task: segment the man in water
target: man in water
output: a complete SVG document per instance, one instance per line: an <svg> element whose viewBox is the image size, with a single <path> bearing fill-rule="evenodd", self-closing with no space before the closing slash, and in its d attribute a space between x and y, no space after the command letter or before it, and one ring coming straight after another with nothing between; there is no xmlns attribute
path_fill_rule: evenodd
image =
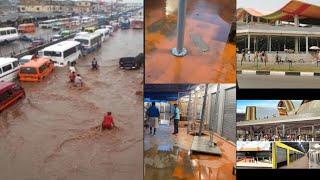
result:
<svg viewBox="0 0 320 180"><path fill-rule="evenodd" d="M147 112L147 116L149 120L150 126L150 135L155 135L156 131L156 127L157 129L159 125L159 121L158 123L160 116L160 114L158 109L155 105L155 102L152 102L152 105L148 108ZM154 129L152 134L152 128Z"/></svg>
<svg viewBox="0 0 320 180"><path fill-rule="evenodd" d="M94 58L93 57L92 64L92 68L93 70L97 70L98 68L98 64L96 59Z"/></svg>
<svg viewBox="0 0 320 180"><path fill-rule="evenodd" d="M71 71L73 72L70 72L69 76L70 82L74 83L76 75L75 72Z"/></svg>
<svg viewBox="0 0 320 180"><path fill-rule="evenodd" d="M81 74L77 74L74 80L75 86L80 87L84 86L83 85L82 79L80 75Z"/></svg>
<svg viewBox="0 0 320 180"><path fill-rule="evenodd" d="M113 118L111 114L111 112L107 112L104 116L104 119L101 126L102 128L102 130L108 129L109 130L115 127L116 127L114 123Z"/></svg>
<svg viewBox="0 0 320 180"><path fill-rule="evenodd" d="M177 134L178 132L178 128L180 117L180 111L177 104L174 104L174 116L173 114L172 119L174 119L174 132L171 134Z"/></svg>

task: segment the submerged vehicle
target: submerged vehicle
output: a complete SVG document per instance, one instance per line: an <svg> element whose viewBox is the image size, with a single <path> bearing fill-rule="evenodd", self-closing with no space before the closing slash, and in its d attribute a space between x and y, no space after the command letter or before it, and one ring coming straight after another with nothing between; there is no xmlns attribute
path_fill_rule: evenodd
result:
<svg viewBox="0 0 320 180"><path fill-rule="evenodd" d="M125 69L139 69L144 63L144 55L145 54L141 53L135 57L124 57L120 58L119 63L120 68Z"/></svg>
<svg viewBox="0 0 320 180"><path fill-rule="evenodd" d="M19 68L20 68L18 59L16 58L12 58L6 57L2 58L1 56L0 61L0 82L3 81L7 82L10 81L14 81L12 80L16 79Z"/></svg>
<svg viewBox="0 0 320 180"><path fill-rule="evenodd" d="M35 58L21 66L18 76L20 81L38 82L40 81L44 78L46 77L53 71L54 67L53 63L50 60L50 59L42 57L37 57Z"/></svg>
<svg viewBox="0 0 320 180"><path fill-rule="evenodd" d="M18 100L23 98L24 96L25 98L25 92L23 88L19 85L15 83L11 82L0 82L0 112L17 102Z"/></svg>

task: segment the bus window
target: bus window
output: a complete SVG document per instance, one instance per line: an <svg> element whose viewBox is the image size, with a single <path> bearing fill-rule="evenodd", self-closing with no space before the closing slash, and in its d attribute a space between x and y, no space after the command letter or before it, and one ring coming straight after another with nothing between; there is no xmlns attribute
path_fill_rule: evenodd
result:
<svg viewBox="0 0 320 180"><path fill-rule="evenodd" d="M6 35L6 31L1 31L0 34L2 35Z"/></svg>
<svg viewBox="0 0 320 180"><path fill-rule="evenodd" d="M7 29L7 34L11 34L9 29L8 31Z"/></svg>
<svg viewBox="0 0 320 180"><path fill-rule="evenodd" d="M37 72L36 68L30 67L23 67L20 69L20 73L25 74L37 74Z"/></svg>
<svg viewBox="0 0 320 180"><path fill-rule="evenodd" d="M4 73L5 72L6 72L12 69L12 65L10 64L8 65L7 65L2 68Z"/></svg>
<svg viewBox="0 0 320 180"><path fill-rule="evenodd" d="M44 51L44 55L46 56L50 56L61 57L61 52L49 51Z"/></svg>
<svg viewBox="0 0 320 180"><path fill-rule="evenodd" d="M15 28L14 30L13 28L11 31L12 34L15 34L16 32Z"/></svg>
<svg viewBox="0 0 320 180"><path fill-rule="evenodd" d="M69 49L65 51L64 50L63 57L65 58L75 53L76 53L76 47L72 47L74 48Z"/></svg>
<svg viewBox="0 0 320 180"><path fill-rule="evenodd" d="M2 69L0 67L0 74L2 74Z"/></svg>
<svg viewBox="0 0 320 180"><path fill-rule="evenodd" d="M14 61L13 64L13 66L14 68L18 66L19 64L19 62L18 61Z"/></svg>

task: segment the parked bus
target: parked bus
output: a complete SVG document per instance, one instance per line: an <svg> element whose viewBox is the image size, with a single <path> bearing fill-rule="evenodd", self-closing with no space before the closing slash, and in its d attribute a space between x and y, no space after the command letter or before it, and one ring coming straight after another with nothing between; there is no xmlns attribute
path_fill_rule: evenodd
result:
<svg viewBox="0 0 320 180"><path fill-rule="evenodd" d="M40 22L39 25L40 28L52 28L54 24L55 23L59 21L56 19L51 19L53 20L48 20Z"/></svg>
<svg viewBox="0 0 320 180"><path fill-rule="evenodd" d="M101 34L99 33L92 33L90 34L78 36L75 37L74 40L79 42L81 43L81 47L82 53L83 54L85 55L90 53L94 51L100 47L101 47Z"/></svg>
<svg viewBox="0 0 320 180"><path fill-rule="evenodd" d="M109 39L109 29L105 28L106 29L99 29L94 32L99 33L101 34L101 41L105 41L108 37Z"/></svg>
<svg viewBox="0 0 320 180"><path fill-rule="evenodd" d="M36 30L35 24L31 23L26 23L28 24L20 24L18 27L18 32L23 33L34 33Z"/></svg>
<svg viewBox="0 0 320 180"><path fill-rule="evenodd" d="M13 27L6 27L4 28L0 28L0 44L6 44L12 41L14 41L18 39L19 39L19 37L17 29Z"/></svg>
<svg viewBox="0 0 320 180"><path fill-rule="evenodd" d="M59 66L62 67L70 64L74 62L79 58L81 57L80 44L80 43L76 41L72 41L68 40L70 41L63 41L53 45L47 47L43 49L38 52L39 56L50 58L53 62L55 66Z"/></svg>
<svg viewBox="0 0 320 180"><path fill-rule="evenodd" d="M17 76L19 68L19 62L17 58L0 58L0 82L3 81L7 82L9 81L13 81Z"/></svg>
<svg viewBox="0 0 320 180"><path fill-rule="evenodd" d="M0 82L0 112L17 102L18 100L23 98L24 96L25 98L25 92L23 88L17 84L12 82Z"/></svg>
<svg viewBox="0 0 320 180"><path fill-rule="evenodd" d="M38 82L42 80L42 79L46 77L52 72L54 68L54 64L50 61L50 59L42 57L37 57L35 58L21 66L20 69L18 76L20 81Z"/></svg>

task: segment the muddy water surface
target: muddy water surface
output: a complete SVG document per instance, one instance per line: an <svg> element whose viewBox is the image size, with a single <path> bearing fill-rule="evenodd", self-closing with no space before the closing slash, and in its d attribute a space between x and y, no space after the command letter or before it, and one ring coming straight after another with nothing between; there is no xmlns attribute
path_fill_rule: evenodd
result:
<svg viewBox="0 0 320 180"><path fill-rule="evenodd" d="M68 82L68 68L57 68L51 76L39 83L22 83L28 97L11 107L0 114L0 179L26 179L30 180L37 179L75 179L79 180L92 179L128 179L141 180L143 171L142 124L142 97L135 92L142 91L143 70L127 71L118 68L118 58L125 56L134 56L143 51L143 32L139 30L131 30L123 31L119 30L109 39L103 43L103 47L96 52L80 59L75 67L82 76L85 84L82 90L71 86ZM100 124L106 111L111 111L119 128L106 132L101 132L93 127ZM90 71L90 63L93 57L97 58L100 67L99 71Z"/></svg>

